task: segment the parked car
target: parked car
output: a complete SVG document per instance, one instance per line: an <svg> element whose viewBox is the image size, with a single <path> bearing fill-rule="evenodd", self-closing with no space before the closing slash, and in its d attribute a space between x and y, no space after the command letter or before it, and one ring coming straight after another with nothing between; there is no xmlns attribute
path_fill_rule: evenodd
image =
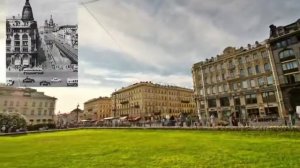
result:
<svg viewBox="0 0 300 168"><path fill-rule="evenodd" d="M51 79L51 83L58 83L62 82L62 80L58 78L55 77Z"/></svg>
<svg viewBox="0 0 300 168"><path fill-rule="evenodd" d="M9 86L10 86L14 85L15 81L11 79L7 79L6 85Z"/></svg>
<svg viewBox="0 0 300 168"><path fill-rule="evenodd" d="M23 83L35 83L35 80L31 78L27 77L24 79L23 78Z"/></svg>
<svg viewBox="0 0 300 168"><path fill-rule="evenodd" d="M51 83L47 81L41 81L40 84L40 86L47 86L51 85Z"/></svg>

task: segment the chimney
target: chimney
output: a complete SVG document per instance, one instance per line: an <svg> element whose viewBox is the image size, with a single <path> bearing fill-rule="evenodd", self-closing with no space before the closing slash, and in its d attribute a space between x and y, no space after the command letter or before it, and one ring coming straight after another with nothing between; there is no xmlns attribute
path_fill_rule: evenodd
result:
<svg viewBox="0 0 300 168"><path fill-rule="evenodd" d="M277 27L276 26L272 24L272 25L269 26L270 30L270 37L276 37L277 35Z"/></svg>
<svg viewBox="0 0 300 168"><path fill-rule="evenodd" d="M247 46L250 51L251 48L251 44L248 44Z"/></svg>

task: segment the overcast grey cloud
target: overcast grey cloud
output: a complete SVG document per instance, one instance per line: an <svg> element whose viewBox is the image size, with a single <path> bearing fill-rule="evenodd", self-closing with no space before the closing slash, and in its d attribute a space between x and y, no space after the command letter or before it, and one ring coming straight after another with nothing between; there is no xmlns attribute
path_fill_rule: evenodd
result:
<svg viewBox="0 0 300 168"><path fill-rule="evenodd" d="M48 94L58 97L57 110L68 111L80 103L82 108L83 102L91 98L101 96L109 96L114 90L139 81L151 80L158 83L173 84L192 88L191 66L195 63L220 54L228 46L240 47L256 41L262 41L269 37L269 24L285 25L295 21L300 18L300 5L299 0L254 0L250 1L244 0L128 0L81 0L81 2L91 2L84 5L79 5L79 88L74 89L64 88L58 90L45 88L39 90L44 91ZM34 0L43 4L44 0Z"/></svg>

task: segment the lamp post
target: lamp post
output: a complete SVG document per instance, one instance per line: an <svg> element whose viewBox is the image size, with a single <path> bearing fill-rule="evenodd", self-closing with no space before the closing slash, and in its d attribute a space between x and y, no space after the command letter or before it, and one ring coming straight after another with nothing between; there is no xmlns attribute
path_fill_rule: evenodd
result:
<svg viewBox="0 0 300 168"><path fill-rule="evenodd" d="M79 104L78 104L76 109L77 115L77 125L79 122Z"/></svg>

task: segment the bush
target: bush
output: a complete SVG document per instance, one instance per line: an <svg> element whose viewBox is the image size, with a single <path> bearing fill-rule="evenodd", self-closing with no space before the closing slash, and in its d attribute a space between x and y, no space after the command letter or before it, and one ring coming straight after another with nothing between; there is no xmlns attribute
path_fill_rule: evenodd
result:
<svg viewBox="0 0 300 168"><path fill-rule="evenodd" d="M29 125L27 126L27 130L30 131L35 131L41 129L39 128L51 129L55 129L56 127L56 125L51 123L40 123L42 124Z"/></svg>
<svg viewBox="0 0 300 168"><path fill-rule="evenodd" d="M5 126L6 129L5 132L8 132L9 128L11 132L15 132L18 129L26 128L26 121L24 117L21 114L17 113L0 113L0 125L2 129L2 126Z"/></svg>

